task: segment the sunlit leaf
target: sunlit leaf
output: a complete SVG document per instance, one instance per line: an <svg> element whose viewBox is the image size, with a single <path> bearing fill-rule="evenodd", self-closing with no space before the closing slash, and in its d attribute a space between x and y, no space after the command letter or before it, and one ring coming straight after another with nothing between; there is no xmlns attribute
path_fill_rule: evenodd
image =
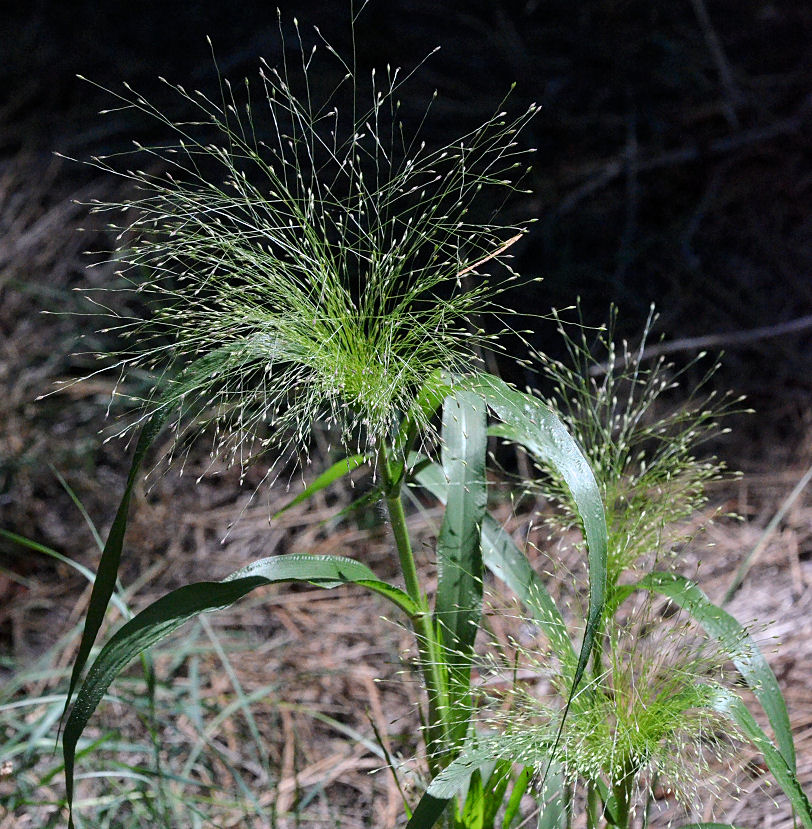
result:
<svg viewBox="0 0 812 829"><path fill-rule="evenodd" d="M368 457L362 454L357 454L343 459L333 464L326 470L316 477L302 492L297 495L282 508L273 515L274 520L291 508L307 500L316 493L328 487L337 480L353 471L368 461Z"/></svg>
<svg viewBox="0 0 812 829"><path fill-rule="evenodd" d="M485 473L487 441L485 404L480 396L465 391L447 396L443 410L442 449L443 472L446 483L446 509L437 542L438 585L436 594L434 618L441 634L449 677L448 702L452 743L461 743L467 733L469 717L464 713L470 709L470 667L474 643L480 622L483 589L480 532L487 499Z"/></svg>
<svg viewBox="0 0 812 829"><path fill-rule="evenodd" d="M488 374L480 374L467 380L466 385L484 396L489 406L504 425L502 432L503 436L525 447L540 463L552 465L567 485L582 522L587 545L589 568L589 606L584 636L573 680L573 692L579 683L588 662L597 631L600 624L605 600L607 573L607 530L601 494L594 475L580 448L558 417L541 401L532 395L517 391L498 378Z"/></svg>
<svg viewBox="0 0 812 829"><path fill-rule="evenodd" d="M753 745L763 756L765 764L787 797L805 829L812 829L812 808L808 799L789 764L760 727L742 700L734 693L728 689L718 688L711 704L713 709L731 718Z"/></svg>
<svg viewBox="0 0 812 829"><path fill-rule="evenodd" d="M133 658L162 639L201 612L223 609L258 587L279 582L300 581L326 588L352 583L361 585L388 598L409 616L417 615L419 608L403 591L376 578L374 573L365 565L352 559L334 556L286 555L261 559L235 572L220 582L199 582L176 589L151 604L120 628L105 645L89 670L78 693L64 730L63 745L68 803L72 804L74 765L77 744L89 720L111 683Z"/></svg>

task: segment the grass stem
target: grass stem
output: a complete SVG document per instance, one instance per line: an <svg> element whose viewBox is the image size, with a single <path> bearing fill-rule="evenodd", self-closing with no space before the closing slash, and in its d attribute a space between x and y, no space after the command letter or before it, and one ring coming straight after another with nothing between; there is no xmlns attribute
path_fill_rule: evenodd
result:
<svg viewBox="0 0 812 829"><path fill-rule="evenodd" d="M426 598L420 587L415 560L409 536L401 493L401 480L392 481L387 453L382 450L379 455L383 475L386 502L407 593L422 610L411 620L415 632L421 666L429 703L426 724L426 737L429 767L434 774L439 768L437 762L438 752L448 745L446 715L449 711L443 667L441 648L434 627Z"/></svg>

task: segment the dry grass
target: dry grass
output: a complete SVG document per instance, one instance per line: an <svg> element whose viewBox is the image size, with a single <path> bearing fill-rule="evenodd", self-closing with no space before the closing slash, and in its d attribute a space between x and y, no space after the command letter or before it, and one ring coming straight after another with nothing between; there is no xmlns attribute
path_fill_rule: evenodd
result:
<svg viewBox="0 0 812 829"><path fill-rule="evenodd" d="M271 817L244 819L225 803L235 779L228 762L250 783L267 815L278 812L277 826L383 827L396 825L401 803L391 777L370 745L346 735L347 728L375 743L375 730L386 736L392 757L417 755L419 689L409 663L409 637L398 621L381 618L381 601L354 588L328 592L276 587L208 620L209 627L191 626L157 656L158 679L196 690L210 713L235 700L235 686L212 642L222 643L245 695L268 689L252 707L265 757L256 757L244 716L238 710L210 736L218 757L195 772L216 794L211 810L222 826L269 826ZM74 233L88 219L72 199L85 198L110 185L85 181L77 191L54 160L22 156L0 165L0 374L4 391L0 406L0 526L50 546L92 567L98 555L90 532L49 465L60 471L102 529L110 522L126 469L126 456L119 445L99 445L111 382L98 379L36 404L34 399L55 381L82 374L82 366L68 356L85 330L83 317L42 316L39 309L80 311L71 287L111 278L108 269L85 272L80 250L101 245L101 230ZM341 523L330 519L335 506L349 500L350 489L334 491L269 525L267 516L288 497L283 485L250 499L250 478L241 490L234 472L208 476L196 487L193 478L207 460L192 457L183 478L171 472L137 491L121 575L136 607L190 578L217 578L259 556L285 552L352 553L386 578L397 570L386 528L375 510ZM812 492L797 499L748 575L730 608L741 621L758 620L770 661L785 691L796 736L801 784L812 790ZM764 417L758 443L730 443L724 448L733 465L758 463L740 480L716 488L714 503L739 512L745 521L714 523L684 560L713 599L719 600L747 552L757 544L768 521L812 460L812 431L808 407L797 407L791 458ZM0 539L0 676L10 683L82 617L89 594L86 583L68 568ZM748 826L791 827L792 822L781 797L773 807L756 756L742 768L744 792L716 808L716 816ZM187 753L201 734L192 717L168 711L159 715L164 763ZM46 825L55 811L47 805L3 813L20 771L14 763L0 773L0 828ZM108 704L96 721L98 733L112 727L124 738L146 746L144 723L129 705ZM432 533L414 516L422 566L431 569ZM46 675L19 688L17 699L56 692L56 687ZM38 792L45 801L61 797L61 779L57 775ZM77 638L55 655L61 668L70 663ZM47 750L29 763L26 774L52 762ZM79 798L101 790L98 782L84 781ZM158 703L177 699L161 682ZM147 767L155 761L147 749L137 760ZM175 664L179 651L195 661L194 677L190 661ZM669 803L663 799L659 826L667 820ZM511 627L506 621L496 632L507 638Z"/></svg>

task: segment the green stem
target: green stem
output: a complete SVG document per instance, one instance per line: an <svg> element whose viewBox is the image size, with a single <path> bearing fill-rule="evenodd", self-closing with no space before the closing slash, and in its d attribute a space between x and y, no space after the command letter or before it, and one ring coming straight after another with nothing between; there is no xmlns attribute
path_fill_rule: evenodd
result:
<svg viewBox="0 0 812 829"><path fill-rule="evenodd" d="M591 782L587 782L586 809L587 829L598 829L600 819L603 811L598 788Z"/></svg>
<svg viewBox="0 0 812 829"><path fill-rule="evenodd" d="M612 787L615 803L614 817L615 821L614 825L620 829L628 829L630 814L631 799L632 789L635 778L636 768L631 760L627 760L623 765L622 773L623 775L619 781L613 782Z"/></svg>
<svg viewBox="0 0 812 829"><path fill-rule="evenodd" d="M401 570L405 583L406 591L415 602L422 605L423 598L419 583L416 566L408 533L404 508L400 493L400 486L395 493L386 495L386 501L399 558Z"/></svg>
<svg viewBox="0 0 812 829"><path fill-rule="evenodd" d="M448 711L442 662L441 646L434 628L427 600L420 587L416 565L409 536L401 494L402 481L392 479L387 452L383 448L379 453L379 462L384 480L385 497L407 593L422 610L410 619L415 632L422 671L429 701L426 727L428 762L433 774L441 769L437 759L440 750L446 747L447 730L444 713Z"/></svg>

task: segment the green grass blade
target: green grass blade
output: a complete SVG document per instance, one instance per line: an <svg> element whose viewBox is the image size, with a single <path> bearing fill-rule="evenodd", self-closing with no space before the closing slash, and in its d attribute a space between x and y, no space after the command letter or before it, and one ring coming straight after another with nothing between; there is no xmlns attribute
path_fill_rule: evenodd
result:
<svg viewBox="0 0 812 829"><path fill-rule="evenodd" d="M357 454L343 459L335 463L323 472L300 493L272 516L276 519L289 509L305 501L318 492L328 487L337 480L353 471L368 461L367 455Z"/></svg>
<svg viewBox="0 0 812 829"><path fill-rule="evenodd" d="M703 822L699 823L693 823L684 825L678 828L680 829L742 829L742 827L733 824L713 822Z"/></svg>
<svg viewBox="0 0 812 829"><path fill-rule="evenodd" d="M805 829L812 829L812 808L808 799L795 775L794 768L790 767L785 758L759 726L742 700L734 693L726 689L719 688L711 705L713 709L731 718L763 756L765 763L773 776L786 795Z"/></svg>
<svg viewBox="0 0 812 829"><path fill-rule="evenodd" d="M446 483L446 508L437 543L438 586L436 595L434 619L441 631L446 665L449 677L449 715L455 721L450 724L452 743L456 745L463 741L468 728L468 718L464 713L470 706L470 666L474 644L481 617L483 587L481 529L487 499L485 473L487 441L487 412L484 399L467 391L447 396L443 409L442 452L443 471Z"/></svg>
<svg viewBox="0 0 812 829"><path fill-rule="evenodd" d="M561 659L575 664L576 656L563 619L555 603L524 554L497 520L487 512L483 518L481 535L484 566L505 583L527 607L534 619L544 631ZM414 480L442 503L446 502L446 484L441 466L428 462L420 462L415 464Z"/></svg>
<svg viewBox="0 0 812 829"><path fill-rule="evenodd" d="M502 829L510 829L518 814L522 799L525 793L530 785L534 775L534 768L525 766L519 774L514 785L506 807L502 822Z"/></svg>
<svg viewBox="0 0 812 829"><path fill-rule="evenodd" d="M536 829L565 829L567 821L567 805L565 801L565 783L562 766L555 761L547 773L543 791L538 794L537 799L541 810Z"/></svg>
<svg viewBox="0 0 812 829"><path fill-rule="evenodd" d="M442 405L446 397L452 390L453 379L444 372L436 371L431 373L421 388L415 401L414 407L404 419L396 436L393 447L393 455L396 457L408 454L417 434L425 424L427 424Z"/></svg>
<svg viewBox="0 0 812 829"><path fill-rule="evenodd" d="M485 784L485 799L484 826L489 829L494 826L497 815L502 805L507 788L511 780L512 764L508 759L496 763Z"/></svg>
<svg viewBox="0 0 812 829"><path fill-rule="evenodd" d="M418 614L419 609L403 591L379 581L366 565L351 559L333 556L286 555L261 559L237 571L220 582L203 582L187 585L171 592L154 602L121 627L106 644L89 670L79 691L65 727L63 742L67 795L69 807L73 798L74 760L78 741L90 717L114 679L134 657L159 641L199 613L227 607L257 587L278 582L301 581L328 588L350 583L360 584L387 597L410 615Z"/></svg>
<svg viewBox="0 0 812 829"><path fill-rule="evenodd" d="M68 495L85 521L100 552L104 550L104 543L99 533L95 524L79 498L58 470L52 465L50 465L51 470L57 478L60 484Z"/></svg>
<svg viewBox="0 0 812 829"><path fill-rule="evenodd" d="M132 493L139 470L147 452L168 418L181 405L186 391L195 385L198 379L211 373L212 366L217 364L218 352L212 352L193 362L184 369L176 379L170 381L152 413L147 416L138 438L123 494L100 559L88 606L82 636L73 667L63 714L67 712L74 692L104 618L112 595L115 590Z"/></svg>
<svg viewBox="0 0 812 829"><path fill-rule="evenodd" d="M83 576L92 584L96 577L88 568L53 549L30 539L0 528L0 536L34 551L39 552L71 567ZM126 619L131 618L133 614L119 594L115 592L111 595L111 601Z"/></svg>
<svg viewBox="0 0 812 829"><path fill-rule="evenodd" d="M467 829L484 829L485 807L485 793L481 771L477 768L471 776L467 794L462 811L462 825Z"/></svg>
<svg viewBox="0 0 812 829"><path fill-rule="evenodd" d="M449 803L449 799L440 799L433 796L426 792L422 796L406 826L406 829L432 829L442 815Z"/></svg>
<svg viewBox="0 0 812 829"><path fill-rule="evenodd" d="M515 750L513 742L510 738L504 735L499 735L484 741L478 746L467 749L460 756L455 759L432 780L426 793L435 798L447 800L452 798L462 791L474 773L485 765L504 760L514 760Z"/></svg>
<svg viewBox="0 0 812 829"><path fill-rule="evenodd" d="M679 606L687 611L720 646L730 658L762 706L768 718L781 754L788 768L794 773L796 766L795 749L786 704L774 674L754 640L733 616L711 602L701 589L694 583L680 575L666 572L653 572L630 588L651 590L666 596Z"/></svg>
<svg viewBox="0 0 812 829"><path fill-rule="evenodd" d="M589 569L589 606L584 636L574 675L572 691L578 686L589 659L594 640L600 624L605 601L607 574L607 530L601 494L594 475L580 448L556 415L534 396L516 391L500 379L488 374L480 374L466 381L467 386L483 395L491 409L504 424L503 435L525 447L541 462L551 464L566 482L582 522L587 545Z"/></svg>
<svg viewBox="0 0 812 829"><path fill-rule="evenodd" d="M102 553L92 590L81 640L73 666L63 714L67 712L74 692L106 613L108 605L115 590L132 492L140 466L149 448L169 415L169 409L161 409L148 419L139 436L123 495Z"/></svg>

